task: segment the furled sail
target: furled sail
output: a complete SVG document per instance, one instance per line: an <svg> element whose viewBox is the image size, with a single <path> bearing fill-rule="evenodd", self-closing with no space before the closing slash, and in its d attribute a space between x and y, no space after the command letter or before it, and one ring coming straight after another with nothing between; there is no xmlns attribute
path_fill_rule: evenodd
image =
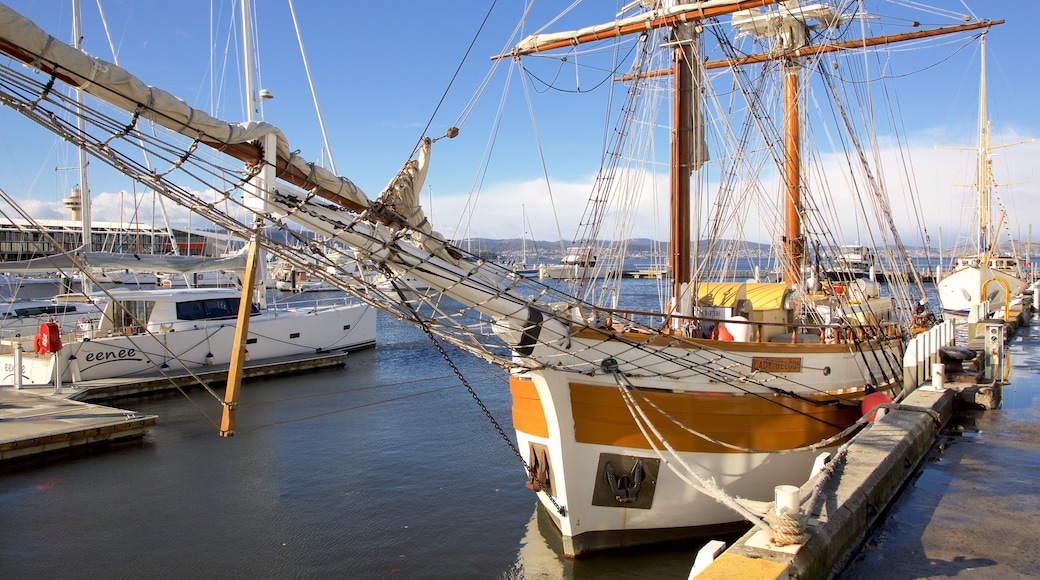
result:
<svg viewBox="0 0 1040 580"><path fill-rule="evenodd" d="M4 271L21 273L34 272L49 272L61 270L75 270L84 267L106 268L111 267L147 271L186 274L201 272L244 270L246 257L243 251L232 255L217 257L208 257L173 255L159 255L101 252L73 252L74 255L59 254L23 260L2 262Z"/></svg>

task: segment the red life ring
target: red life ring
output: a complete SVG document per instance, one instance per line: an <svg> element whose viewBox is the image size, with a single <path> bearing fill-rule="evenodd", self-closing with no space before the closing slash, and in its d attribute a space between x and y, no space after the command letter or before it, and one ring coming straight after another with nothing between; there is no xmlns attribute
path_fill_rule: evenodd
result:
<svg viewBox="0 0 1040 580"><path fill-rule="evenodd" d="M60 329L57 323L53 322L45 322L40 325L39 331L34 341L34 348L40 355L46 352L55 353L62 349Z"/></svg>

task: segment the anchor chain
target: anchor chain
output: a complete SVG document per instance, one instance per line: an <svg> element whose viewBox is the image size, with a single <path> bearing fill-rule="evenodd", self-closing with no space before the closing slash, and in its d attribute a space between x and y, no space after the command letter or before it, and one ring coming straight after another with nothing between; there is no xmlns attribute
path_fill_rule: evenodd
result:
<svg viewBox="0 0 1040 580"><path fill-rule="evenodd" d="M416 320L423 331L428 337L459 380L467 390L513 453L521 463L526 471L530 474L531 468L518 449L463 375L461 371L454 363L446 351L429 328L427 322L416 316ZM566 508L562 506L546 491L545 496L554 506L558 514L562 516L566 516Z"/></svg>

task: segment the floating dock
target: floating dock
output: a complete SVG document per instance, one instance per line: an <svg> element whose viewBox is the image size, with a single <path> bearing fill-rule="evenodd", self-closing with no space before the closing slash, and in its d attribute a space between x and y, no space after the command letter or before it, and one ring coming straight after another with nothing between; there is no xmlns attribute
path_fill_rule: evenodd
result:
<svg viewBox="0 0 1040 580"><path fill-rule="evenodd" d="M227 364L206 367L193 373L180 373L120 379L95 380L63 385L59 393L53 385L16 388L0 387L0 463L75 448L143 437L146 429L156 424L157 416L140 414L133 411L100 405L95 402L138 396L144 396L199 386L200 382L209 386L226 383L229 368ZM312 371L345 366L346 352L316 354L309 357L288 357L244 364L243 379L253 379Z"/></svg>
<svg viewBox="0 0 1040 580"><path fill-rule="evenodd" d="M101 406L38 393L34 390L16 390L12 388L0 388L0 462L69 449L142 437L146 428L154 426L158 417L152 415L143 415L132 411Z"/></svg>

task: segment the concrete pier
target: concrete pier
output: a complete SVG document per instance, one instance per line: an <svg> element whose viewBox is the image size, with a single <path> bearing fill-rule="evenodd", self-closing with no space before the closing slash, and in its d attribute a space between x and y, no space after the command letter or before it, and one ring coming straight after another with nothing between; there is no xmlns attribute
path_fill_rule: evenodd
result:
<svg viewBox="0 0 1040 580"><path fill-rule="evenodd" d="M844 458L836 460L834 472L822 488L821 500L807 516L803 543L779 547L772 543L768 532L752 529L709 564L691 572L691 580L751 579L804 580L833 578L844 569L891 507L933 449L940 435L956 409L994 410L1000 407L1004 378L985 379L983 370L974 366L983 363L985 343L980 336L969 338L968 346L979 353L972 366L961 369L959 363L944 372L942 389L928 384L917 389L899 404L854 437ZM1003 324L1005 340L1030 324L1034 311L1030 306L1015 309ZM1020 549L1018 560L1033 561L1035 552L1029 542L1028 554ZM950 531L952 536L973 532L968 528ZM1004 464L999 469L1014 469L1014 465ZM981 485L976 493L988 494Z"/></svg>
<svg viewBox="0 0 1040 580"><path fill-rule="evenodd" d="M935 439L941 427L951 417L956 394L953 390L933 391L923 387L910 395L896 408L889 411L856 436L845 457L837 460L836 470L823 487L820 505L808 517L805 542L795 546L773 547L766 532L754 529L742 537L695 577L699 580L718 580L735 578L776 579L798 578L802 580L828 577L832 571L842 566L916 469Z"/></svg>

